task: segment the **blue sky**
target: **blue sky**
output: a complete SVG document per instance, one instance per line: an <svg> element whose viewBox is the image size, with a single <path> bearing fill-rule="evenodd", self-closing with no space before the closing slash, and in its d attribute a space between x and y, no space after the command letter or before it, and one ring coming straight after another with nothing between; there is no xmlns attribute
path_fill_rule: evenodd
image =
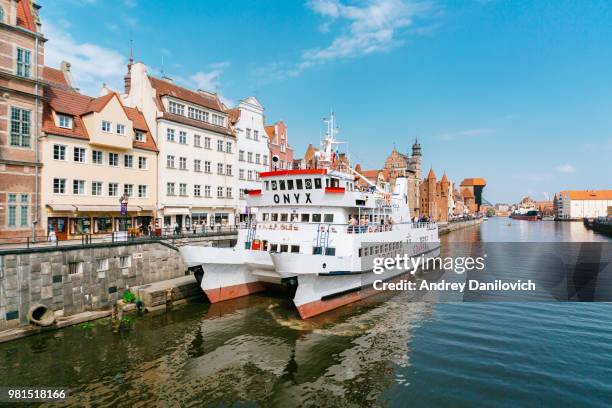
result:
<svg viewBox="0 0 612 408"><path fill-rule="evenodd" d="M363 168L379 168L394 145L407 152L417 136L422 143L425 173L431 165L440 178L443 171L454 181L479 176L487 178L485 197L492 202L516 202L527 193L538 199L563 189L612 188L612 6L611 2L465 0L461 1L363 0L264 1L40 0L45 33L48 37L46 63L56 67L63 58L71 62L75 78L84 93L96 93L103 82L120 90L129 52L129 39L133 38L135 59L146 63L156 75L163 64L165 73L181 85L218 91L230 105L249 95L256 95L265 107L267 122L285 119L297 158L302 155L308 143L317 144L323 127L321 119L333 108L353 163L361 163Z"/></svg>

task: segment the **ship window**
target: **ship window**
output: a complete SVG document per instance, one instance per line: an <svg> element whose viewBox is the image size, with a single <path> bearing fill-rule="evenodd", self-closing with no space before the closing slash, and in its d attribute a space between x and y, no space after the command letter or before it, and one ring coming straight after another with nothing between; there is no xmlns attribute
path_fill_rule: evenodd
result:
<svg viewBox="0 0 612 408"><path fill-rule="evenodd" d="M267 190L268 192L269 188L269 181L266 181L264 182L265 186L265 190Z"/></svg>
<svg viewBox="0 0 612 408"><path fill-rule="evenodd" d="M278 244L270 244L270 252L277 252L278 250Z"/></svg>
<svg viewBox="0 0 612 408"><path fill-rule="evenodd" d="M284 180L280 180L279 183L279 189L281 190L285 190L285 182Z"/></svg>
<svg viewBox="0 0 612 408"><path fill-rule="evenodd" d="M331 248L327 247L325 251L325 255L331 256L335 256L336 252L335 248Z"/></svg>
<svg viewBox="0 0 612 408"><path fill-rule="evenodd" d="M324 222L327 223L333 223L334 215L332 214L325 214L324 217Z"/></svg>
<svg viewBox="0 0 612 408"><path fill-rule="evenodd" d="M322 187L322 182L320 178L315 178L314 181L316 190L317 189L321 189Z"/></svg>
<svg viewBox="0 0 612 408"><path fill-rule="evenodd" d="M299 245L291 245L291 252L294 253L299 253L300 248Z"/></svg>
<svg viewBox="0 0 612 408"><path fill-rule="evenodd" d="M321 255L322 253L322 247L318 246L314 246L316 247L313 247L313 255Z"/></svg>
<svg viewBox="0 0 612 408"><path fill-rule="evenodd" d="M270 214L268 213L263 213L262 216L262 221L269 221L270 218Z"/></svg>
<svg viewBox="0 0 612 408"><path fill-rule="evenodd" d="M305 179L305 189L309 189L308 190L312 189L312 181L309 177L308 179Z"/></svg>
<svg viewBox="0 0 612 408"><path fill-rule="evenodd" d="M272 213L271 215L271 219L273 222L277 222L278 220L278 214L276 213Z"/></svg>
<svg viewBox="0 0 612 408"><path fill-rule="evenodd" d="M288 252L288 245L284 244L281 244L280 247L280 252Z"/></svg>
<svg viewBox="0 0 612 408"><path fill-rule="evenodd" d="M271 181L271 186L272 190L277 190L277 182L275 181Z"/></svg>
<svg viewBox="0 0 612 408"><path fill-rule="evenodd" d="M359 248L358 255L360 257L362 257L363 256L363 252L362 248Z"/></svg>
<svg viewBox="0 0 612 408"><path fill-rule="evenodd" d="M267 240L263 240L262 242L263 250L266 251L268 250L268 242Z"/></svg>
<svg viewBox="0 0 612 408"><path fill-rule="evenodd" d="M330 187L330 181L327 177L325 180L326 187Z"/></svg>
<svg viewBox="0 0 612 408"><path fill-rule="evenodd" d="M293 190L294 188L294 181L292 180L287 180L287 190Z"/></svg>
<svg viewBox="0 0 612 408"><path fill-rule="evenodd" d="M280 221L283 222L287 222L288 220L288 215L287 213L284 213L280 214Z"/></svg>
<svg viewBox="0 0 612 408"><path fill-rule="evenodd" d="M312 222L319 223L321 222L321 214L312 214Z"/></svg>
<svg viewBox="0 0 612 408"><path fill-rule="evenodd" d="M369 249L370 248L366 247L364 249L364 255L362 256L368 256L369 254Z"/></svg>
<svg viewBox="0 0 612 408"><path fill-rule="evenodd" d="M300 190L303 189L303 180L301 179L297 179L296 182L296 189Z"/></svg>
<svg viewBox="0 0 612 408"><path fill-rule="evenodd" d="M301 222L309 222L310 220L310 214L301 214Z"/></svg>
<svg viewBox="0 0 612 408"><path fill-rule="evenodd" d="M291 216L291 222L298 222L298 214L294 213Z"/></svg>

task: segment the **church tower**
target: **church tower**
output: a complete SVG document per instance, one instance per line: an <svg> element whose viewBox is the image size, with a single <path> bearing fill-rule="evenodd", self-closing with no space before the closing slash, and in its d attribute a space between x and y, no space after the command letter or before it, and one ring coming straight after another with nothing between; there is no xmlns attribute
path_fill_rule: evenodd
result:
<svg viewBox="0 0 612 408"><path fill-rule="evenodd" d="M419 138L415 138L415 142L412 147L412 161L411 159L413 169L415 172L416 178L420 180L422 176L421 157L422 155L420 142L419 144L418 139Z"/></svg>

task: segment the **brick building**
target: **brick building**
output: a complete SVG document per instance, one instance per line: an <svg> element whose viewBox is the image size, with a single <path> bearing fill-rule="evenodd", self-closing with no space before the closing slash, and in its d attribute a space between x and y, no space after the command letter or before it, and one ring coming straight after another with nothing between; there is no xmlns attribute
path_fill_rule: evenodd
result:
<svg viewBox="0 0 612 408"><path fill-rule="evenodd" d="M448 222L449 216L453 214L454 205L452 184L444 173L442 179L438 182L433 169L430 169L428 175L419 186L420 206L421 214L430 218L438 222Z"/></svg>
<svg viewBox="0 0 612 408"><path fill-rule="evenodd" d="M0 0L0 191L0 238L13 237L24 237L33 234L42 235L43 231L39 222L40 216L40 165L39 138L42 120L42 111L44 48L45 39L41 32L41 27L38 16L39 7L30 0Z"/></svg>
<svg viewBox="0 0 612 408"><path fill-rule="evenodd" d="M282 120L274 124L266 126L265 129L269 140L270 162L270 170L274 170L275 166L278 169L291 169L293 166L293 150L288 143L287 132L287 126ZM279 160L275 163L275 157Z"/></svg>
<svg viewBox="0 0 612 408"><path fill-rule="evenodd" d="M416 140L412 147L412 156L400 152L394 148L385 161L384 168L388 173L388 181L392 189L395 184L396 177L404 177L408 178L409 196L409 205L411 216L417 216L421 214L420 209L419 186L422 175L422 166L421 162L422 156L421 147L419 142Z"/></svg>

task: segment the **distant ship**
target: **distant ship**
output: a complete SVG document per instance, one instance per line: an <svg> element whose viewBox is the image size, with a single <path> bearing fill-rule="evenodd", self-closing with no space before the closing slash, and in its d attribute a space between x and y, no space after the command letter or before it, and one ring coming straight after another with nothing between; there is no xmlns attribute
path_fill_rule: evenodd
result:
<svg viewBox="0 0 612 408"><path fill-rule="evenodd" d="M511 214L510 218L518 220L536 221L541 218L541 216L537 210L519 210Z"/></svg>

